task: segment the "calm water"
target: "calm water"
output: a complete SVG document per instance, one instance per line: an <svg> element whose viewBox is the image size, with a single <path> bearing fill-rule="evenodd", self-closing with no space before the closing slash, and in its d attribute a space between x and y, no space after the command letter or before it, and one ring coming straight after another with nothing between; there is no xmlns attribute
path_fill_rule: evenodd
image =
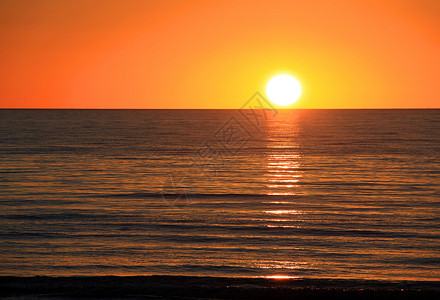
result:
<svg viewBox="0 0 440 300"><path fill-rule="evenodd" d="M270 111L204 110L0 110L0 275L138 275L159 274L249 277L281 275L294 277L407 280L440 280L440 110L326 110Z"/></svg>

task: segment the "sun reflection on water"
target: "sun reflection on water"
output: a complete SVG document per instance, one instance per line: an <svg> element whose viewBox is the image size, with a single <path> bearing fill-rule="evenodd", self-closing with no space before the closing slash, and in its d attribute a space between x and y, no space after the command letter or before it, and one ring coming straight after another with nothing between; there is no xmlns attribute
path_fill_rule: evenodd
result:
<svg viewBox="0 0 440 300"><path fill-rule="evenodd" d="M301 174L299 173L300 165L300 156L298 140L298 126L295 122L284 120L271 120L268 124L266 143L267 150L267 173L266 171L268 194L271 195L294 195L298 193L296 191L299 186L298 184L301 178Z"/></svg>
<svg viewBox="0 0 440 300"><path fill-rule="evenodd" d="M264 276L262 277L269 279L282 280L293 279L297 279L301 277L297 276L283 275L282 275L270 275L266 276Z"/></svg>
<svg viewBox="0 0 440 300"><path fill-rule="evenodd" d="M266 212L264 213L275 214L302 214L302 212L295 210L268 210L263 212Z"/></svg>
<svg viewBox="0 0 440 300"><path fill-rule="evenodd" d="M304 212L296 208L295 201L290 196L294 196L300 194L299 189L302 176L301 171L301 156L298 138L299 131L297 121L291 116L284 114L288 118L273 120L269 120L267 128L266 145L267 149L266 178L266 182L267 194L271 196L285 196L280 199L275 199L265 202L267 207L261 212L267 216L261 220L265 220L265 227L271 229L279 231L285 231L300 230L304 217ZM262 277L277 280L282 280L300 278L289 273L308 268L308 262L296 261L294 251L283 257L279 260L268 261L264 260L258 262L257 265L264 273L269 274Z"/></svg>

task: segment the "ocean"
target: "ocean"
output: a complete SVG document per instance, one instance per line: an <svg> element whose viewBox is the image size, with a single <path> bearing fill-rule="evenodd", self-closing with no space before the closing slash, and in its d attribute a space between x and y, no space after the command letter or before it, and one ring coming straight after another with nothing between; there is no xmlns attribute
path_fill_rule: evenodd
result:
<svg viewBox="0 0 440 300"><path fill-rule="evenodd" d="M24 110L0 110L0 276L152 275L278 278L410 281L440 281L440 110Z"/></svg>

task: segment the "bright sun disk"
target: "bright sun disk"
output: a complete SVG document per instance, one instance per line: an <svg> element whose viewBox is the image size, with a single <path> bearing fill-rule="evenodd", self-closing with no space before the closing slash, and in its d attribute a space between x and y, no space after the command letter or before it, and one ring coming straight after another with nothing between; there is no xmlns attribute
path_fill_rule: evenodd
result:
<svg viewBox="0 0 440 300"><path fill-rule="evenodd" d="M266 93L270 101L277 105L284 106L290 105L297 101L301 94L301 86L298 80L292 76L286 74L282 74L274 77L270 79L266 86Z"/></svg>

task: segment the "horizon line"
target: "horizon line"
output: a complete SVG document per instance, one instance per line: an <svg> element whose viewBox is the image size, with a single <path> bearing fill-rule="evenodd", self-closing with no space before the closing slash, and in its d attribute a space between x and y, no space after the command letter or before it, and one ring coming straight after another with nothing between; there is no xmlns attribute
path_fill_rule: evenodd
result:
<svg viewBox="0 0 440 300"><path fill-rule="evenodd" d="M215 108L34 108L31 107L27 108L0 108L0 110L239 110L243 109L248 110L272 110L269 108ZM275 110L435 110L440 109L440 107L431 107L423 108L411 107L401 108L397 107L395 108L389 107L391 108L275 108Z"/></svg>

